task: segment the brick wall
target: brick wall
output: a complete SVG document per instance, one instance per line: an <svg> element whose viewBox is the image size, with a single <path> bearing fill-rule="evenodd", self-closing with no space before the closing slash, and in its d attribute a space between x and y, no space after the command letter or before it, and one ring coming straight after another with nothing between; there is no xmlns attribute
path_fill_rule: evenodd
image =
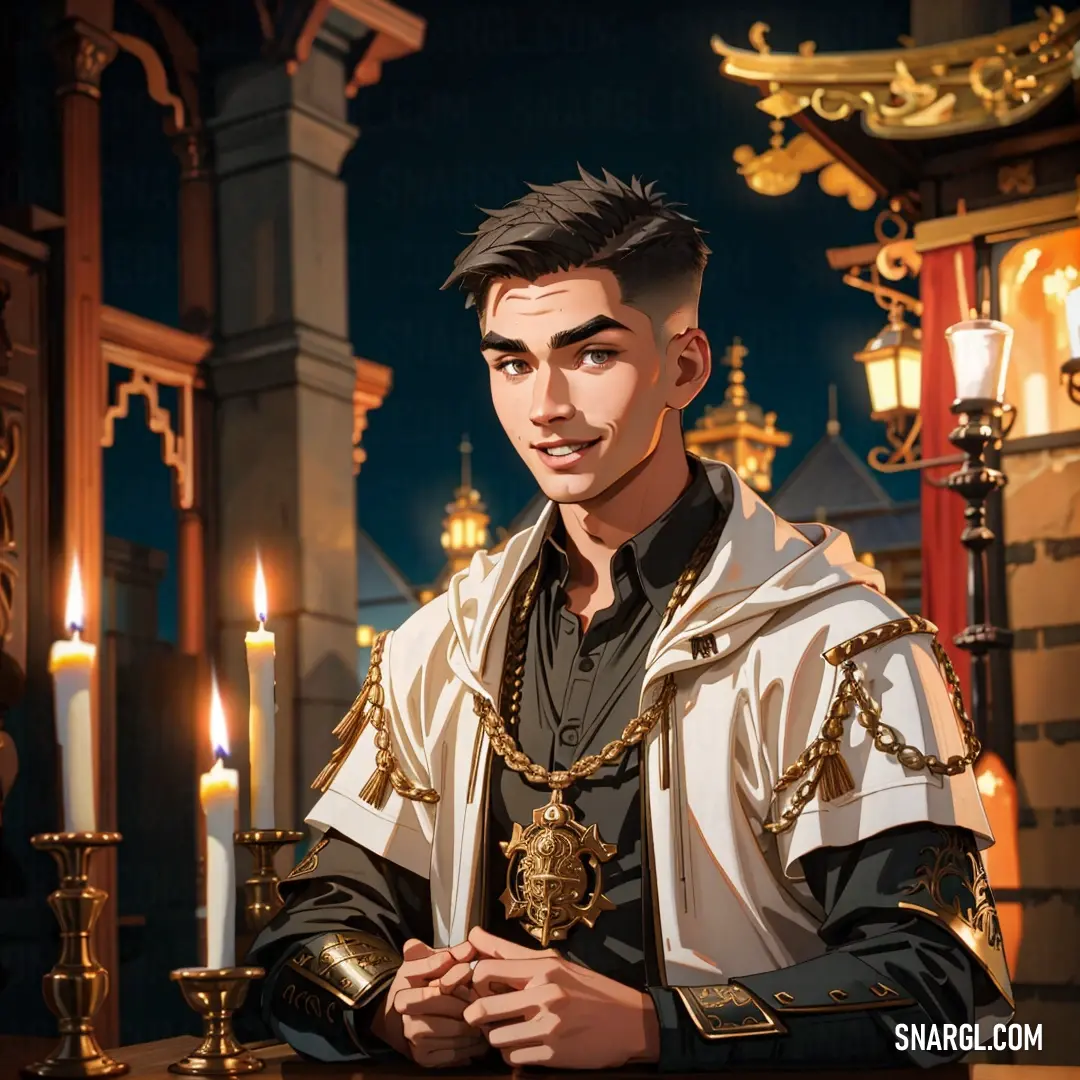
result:
<svg viewBox="0 0 1080 1080"><path fill-rule="evenodd" d="M1032 1065L1080 1061L1080 858L1080 669L1080 445L1011 455L1005 459L1009 482L1005 490L1005 531L1009 612L1016 639L1012 660L1017 750L1017 778L1021 801L1020 842L1024 934L1019 963L1013 975L1017 997L1017 1021L1043 1024L1044 1053L1030 1057Z"/></svg>

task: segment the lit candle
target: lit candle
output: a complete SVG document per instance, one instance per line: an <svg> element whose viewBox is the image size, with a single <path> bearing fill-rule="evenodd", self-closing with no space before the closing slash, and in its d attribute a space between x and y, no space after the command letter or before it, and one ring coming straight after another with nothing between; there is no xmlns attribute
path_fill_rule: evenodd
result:
<svg viewBox="0 0 1080 1080"><path fill-rule="evenodd" d="M206 820L206 936L207 946L206 967L215 969L232 967L235 963L235 878L234 837L238 804L238 772L224 767L224 759L229 753L227 725L216 678L212 675L212 693L210 719L211 740L217 757L214 766L200 778L200 801Z"/></svg>
<svg viewBox="0 0 1080 1080"><path fill-rule="evenodd" d="M65 624L71 635L70 639L55 642L50 649L49 668L54 684L56 735L61 755L64 827L68 832L96 831L91 703L91 683L96 654L95 646L80 639L84 618L84 601L77 557L73 560L65 612Z"/></svg>
<svg viewBox="0 0 1080 1080"><path fill-rule="evenodd" d="M261 560L257 555L254 594L255 613L259 628L245 635L249 685L249 747L251 790L250 796L251 824L252 829L273 829L275 821L274 771L275 767L275 636L265 628L268 610L267 588Z"/></svg>

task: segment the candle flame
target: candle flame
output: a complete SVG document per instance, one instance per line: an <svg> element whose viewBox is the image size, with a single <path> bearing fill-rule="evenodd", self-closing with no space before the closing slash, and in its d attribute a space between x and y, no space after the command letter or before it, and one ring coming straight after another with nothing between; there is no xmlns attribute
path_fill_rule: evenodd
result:
<svg viewBox="0 0 1080 1080"><path fill-rule="evenodd" d="M85 604L78 558L76 554L73 559L65 610L65 625L70 632L77 634L84 629Z"/></svg>
<svg viewBox="0 0 1080 1080"><path fill-rule="evenodd" d="M229 755L229 744L227 723L215 672L211 672L211 679L210 738L216 756L224 758Z"/></svg>
<svg viewBox="0 0 1080 1080"><path fill-rule="evenodd" d="M257 554L254 587L254 604L256 617L261 626L266 623L268 612L268 598L266 582L260 555Z"/></svg>

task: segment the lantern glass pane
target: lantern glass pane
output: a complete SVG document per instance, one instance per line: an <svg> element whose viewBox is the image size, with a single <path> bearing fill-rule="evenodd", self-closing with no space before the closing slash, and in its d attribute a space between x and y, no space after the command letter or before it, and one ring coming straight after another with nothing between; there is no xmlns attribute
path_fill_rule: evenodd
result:
<svg viewBox="0 0 1080 1080"><path fill-rule="evenodd" d="M919 411L921 400L921 352L906 347L901 350L899 361L900 402L902 408L914 413Z"/></svg>
<svg viewBox="0 0 1080 1080"><path fill-rule="evenodd" d="M884 359L872 360L865 363L866 373L871 401L872 413L879 414L893 412L899 406L896 370L896 365L891 354Z"/></svg>

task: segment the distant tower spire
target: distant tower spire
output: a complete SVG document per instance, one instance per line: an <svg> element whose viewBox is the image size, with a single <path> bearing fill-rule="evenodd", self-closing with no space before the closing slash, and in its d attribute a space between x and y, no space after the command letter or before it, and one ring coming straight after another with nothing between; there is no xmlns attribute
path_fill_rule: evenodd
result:
<svg viewBox="0 0 1080 1080"><path fill-rule="evenodd" d="M829 411L827 425L827 434L831 437L837 437L840 433L840 426L838 415L837 388L835 384L830 384L828 388L828 405Z"/></svg>
<svg viewBox="0 0 1080 1080"><path fill-rule="evenodd" d="M770 490L772 483L772 463L777 448L787 447L791 441L791 434L776 430L776 413L768 412L751 400L747 389L744 363L749 351L739 337L734 337L725 352L721 362L730 369L723 404L707 407L692 430L684 432L684 444L688 453L701 457L722 461L734 468L739 477L761 494Z"/></svg>
<svg viewBox="0 0 1080 1080"><path fill-rule="evenodd" d="M464 433L458 448L461 455L461 486L466 492L472 489L471 477L471 455L473 448L469 440L469 435Z"/></svg>
<svg viewBox="0 0 1080 1080"><path fill-rule="evenodd" d="M458 448L461 455L461 483L455 492L453 501L447 505L440 542L449 559L442 579L443 583L448 575L464 568L476 552L487 547L489 542L488 527L490 520L479 492L472 487L471 456L473 449L468 434L463 434Z"/></svg>
<svg viewBox="0 0 1080 1080"><path fill-rule="evenodd" d="M736 336L726 351L722 361L727 366L731 368L731 372L729 376L729 385L725 394L725 399L737 408L745 406L748 401L748 394L745 385L746 376L743 370L743 361L749 351L743 344L740 337Z"/></svg>

